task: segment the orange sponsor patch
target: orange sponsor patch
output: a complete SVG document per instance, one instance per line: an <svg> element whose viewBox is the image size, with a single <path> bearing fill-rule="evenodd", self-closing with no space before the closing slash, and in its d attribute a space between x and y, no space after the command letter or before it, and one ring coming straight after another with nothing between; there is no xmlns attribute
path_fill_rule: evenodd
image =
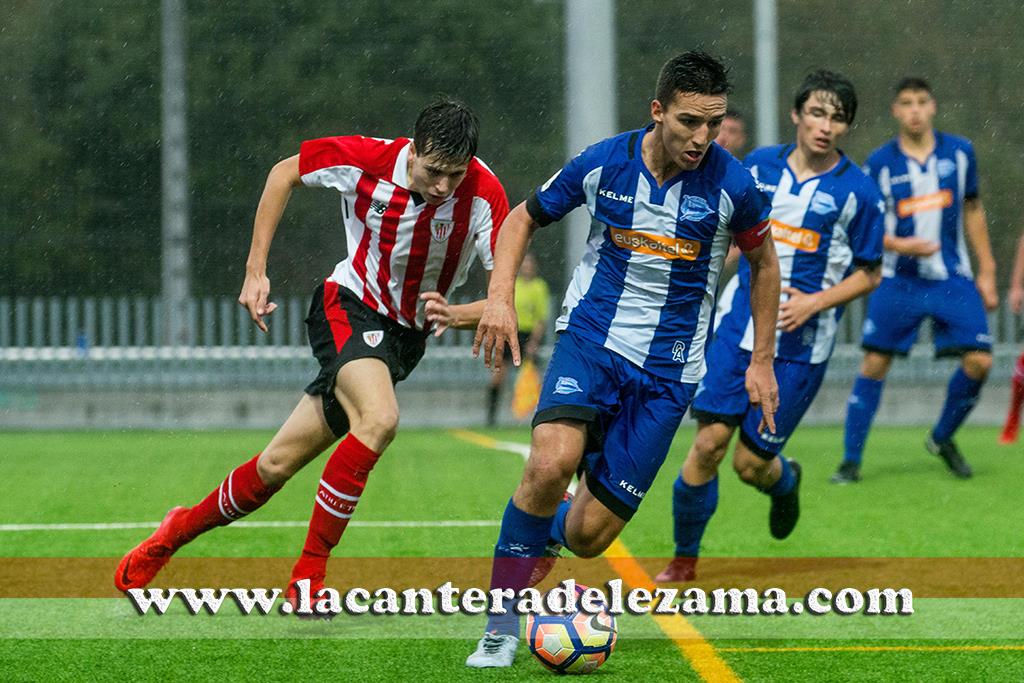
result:
<svg viewBox="0 0 1024 683"><path fill-rule="evenodd" d="M771 218L772 233L773 239L777 242L783 243L802 251L811 252L817 251L820 241L821 234L816 231L783 223Z"/></svg>
<svg viewBox="0 0 1024 683"><path fill-rule="evenodd" d="M947 188L938 192L920 196L912 197L901 200L897 204L897 213L900 218L905 218L920 212L936 210L941 210L952 206L953 202L953 196L952 191Z"/></svg>
<svg viewBox="0 0 1024 683"><path fill-rule="evenodd" d="M669 237L632 230L621 229L609 226L610 233L613 241L617 246L644 254L659 256L666 259L674 259L695 260L701 251L701 242L686 239Z"/></svg>

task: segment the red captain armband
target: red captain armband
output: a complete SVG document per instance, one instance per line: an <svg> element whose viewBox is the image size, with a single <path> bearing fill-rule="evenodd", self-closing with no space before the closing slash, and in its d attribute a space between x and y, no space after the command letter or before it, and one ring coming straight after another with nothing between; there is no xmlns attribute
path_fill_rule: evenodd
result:
<svg viewBox="0 0 1024 683"><path fill-rule="evenodd" d="M760 246L764 241L771 229L771 221L767 219L742 232L734 234L733 237L736 243L743 252L750 251Z"/></svg>

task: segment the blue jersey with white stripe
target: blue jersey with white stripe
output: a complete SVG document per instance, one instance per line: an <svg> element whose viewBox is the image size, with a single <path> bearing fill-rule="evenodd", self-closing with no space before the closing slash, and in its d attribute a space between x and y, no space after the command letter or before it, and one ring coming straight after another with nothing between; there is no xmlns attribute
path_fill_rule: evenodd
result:
<svg viewBox="0 0 1024 683"><path fill-rule="evenodd" d="M557 220L584 203L593 218L586 251L568 287L556 329L567 329L618 354L658 376L686 382L698 382L705 372L704 349L713 316L717 279L732 236L748 249L760 243L767 231L768 197L760 191L750 173L719 145L712 144L697 170L683 171L659 186L642 160L642 139L651 127L611 137L584 150L531 196L526 205L532 217L541 225Z"/></svg>
<svg viewBox="0 0 1024 683"><path fill-rule="evenodd" d="M966 138L935 131L935 149L924 163L905 154L895 138L873 152L867 160L866 170L877 183L886 202L885 228L887 234L900 237L914 236L939 243L942 247L935 254L925 257L916 257L887 252L884 259L883 276L915 277L930 280L944 280L952 276L973 277L965 242L963 218L964 201L978 196L977 165L972 143Z"/></svg>
<svg viewBox="0 0 1024 683"><path fill-rule="evenodd" d="M748 155L744 162L761 185L772 197L770 221L781 272L781 284L811 294L834 286L848 276L855 267L873 267L881 261L883 236L883 202L873 182L844 155L831 171L799 182L786 160L796 146L790 144L761 148ZM815 364L826 362L831 355L843 306L821 311L791 333L777 332L776 357ZM750 266L743 257L737 275L723 294L720 309L721 321L715 333L723 340L751 352L753 348L753 325L750 306Z"/></svg>

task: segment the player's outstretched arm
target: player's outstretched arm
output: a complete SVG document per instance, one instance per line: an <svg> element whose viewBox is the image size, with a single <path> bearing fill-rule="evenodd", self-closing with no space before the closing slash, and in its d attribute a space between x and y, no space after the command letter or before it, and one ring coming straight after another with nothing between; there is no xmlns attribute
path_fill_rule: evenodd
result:
<svg viewBox="0 0 1024 683"><path fill-rule="evenodd" d="M421 294L420 299L426 302L425 311L427 321L434 326L434 336L439 337L447 328L462 329L472 329L477 327L487 299L478 300L464 304L450 304L444 296L434 291Z"/></svg>
<svg viewBox="0 0 1024 683"><path fill-rule="evenodd" d="M778 388L773 368L776 327L780 293L780 270L773 239L767 238L756 248L744 252L751 267L751 310L753 319L754 339L750 364L746 373L746 388L752 405L758 405L762 408L763 416L759 430L766 428L775 433L774 415L778 408Z"/></svg>
<svg viewBox="0 0 1024 683"><path fill-rule="evenodd" d="M996 264L992 254L988 231L985 211L980 199L976 197L965 201L964 206L964 224L967 235L978 262L978 272L975 279L977 287L987 310L993 310L998 306L999 298L996 286Z"/></svg>
<svg viewBox="0 0 1024 683"><path fill-rule="evenodd" d="M1020 314L1024 303L1024 232L1019 238L1010 281L1009 300L1011 308L1015 314Z"/></svg>
<svg viewBox="0 0 1024 683"><path fill-rule="evenodd" d="M871 268L859 268L834 286L818 292L809 294L792 287L782 287L782 292L788 295L788 299L779 306L778 327L785 332L792 332L801 326L810 318L818 313L847 303L874 290L881 282L880 268L876 266Z"/></svg>
<svg viewBox="0 0 1024 683"><path fill-rule="evenodd" d="M509 213L501 227L494 249L494 266L489 283L487 299L480 318L473 344L473 356L478 357L482 348L485 366L497 370L501 367L505 344L510 346L514 365L520 366L520 353L517 336L517 318L514 306L514 288L515 278L529 244L533 231L539 227L527 210L525 201L517 206Z"/></svg>
<svg viewBox="0 0 1024 683"><path fill-rule="evenodd" d="M262 317L271 314L277 307L276 303L269 302L270 282L266 274L266 268L270 245L293 188L301 184L299 169L299 156L295 155L277 163L270 171L257 208L250 251L246 264L246 273L238 302L249 311L251 319L264 334L269 330Z"/></svg>

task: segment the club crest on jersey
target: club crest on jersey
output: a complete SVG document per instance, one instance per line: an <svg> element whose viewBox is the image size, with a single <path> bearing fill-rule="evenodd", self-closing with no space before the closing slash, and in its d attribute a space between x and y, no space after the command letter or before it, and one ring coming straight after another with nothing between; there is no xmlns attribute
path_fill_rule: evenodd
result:
<svg viewBox="0 0 1024 683"><path fill-rule="evenodd" d="M674 342L672 349L672 359L674 362L681 363L685 363L685 352L686 346L684 342L678 340Z"/></svg>
<svg viewBox="0 0 1024 683"><path fill-rule="evenodd" d="M956 163L950 159L940 159L937 163L937 172L941 178L946 178L953 174L956 170Z"/></svg>
<svg viewBox="0 0 1024 683"><path fill-rule="evenodd" d="M387 208L387 203L377 200L372 200L370 207L375 213L379 215L383 215Z"/></svg>
<svg viewBox="0 0 1024 683"><path fill-rule="evenodd" d="M382 342L384 335L383 330L374 330L370 331L363 332L363 339L367 346L371 348L375 348Z"/></svg>
<svg viewBox="0 0 1024 683"><path fill-rule="evenodd" d="M700 221L714 212L703 197L689 195L685 195L680 199L679 219L694 222Z"/></svg>
<svg viewBox="0 0 1024 683"><path fill-rule="evenodd" d="M838 211L838 207L833 196L823 191L816 191L812 197L810 204L811 211L820 215L825 215L833 212Z"/></svg>
<svg viewBox="0 0 1024 683"><path fill-rule="evenodd" d="M582 390L579 385L578 380L572 377L560 376L556 382L556 386L553 393L561 395L567 395L575 393L582 393Z"/></svg>
<svg viewBox="0 0 1024 683"><path fill-rule="evenodd" d="M431 224L431 232L433 240L437 242L443 242L447 240L453 231L454 225L454 220L432 219Z"/></svg>

